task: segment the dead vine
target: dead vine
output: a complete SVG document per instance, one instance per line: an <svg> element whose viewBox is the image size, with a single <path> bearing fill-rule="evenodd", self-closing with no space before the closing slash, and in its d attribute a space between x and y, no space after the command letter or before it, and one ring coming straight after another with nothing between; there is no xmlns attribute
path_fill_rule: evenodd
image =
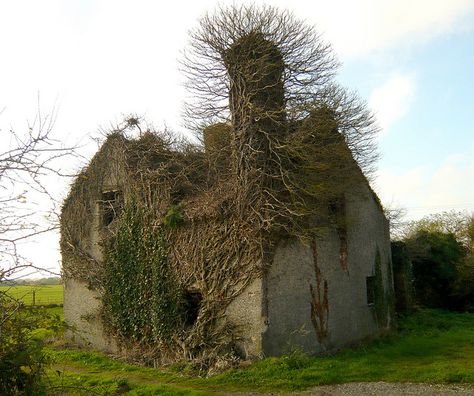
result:
<svg viewBox="0 0 474 396"><path fill-rule="evenodd" d="M354 158L365 170L372 167L376 156L373 138L377 130L372 116L357 97L334 85L332 80L337 64L329 46L323 43L315 31L288 13L269 7L242 7L223 9L202 19L199 28L191 33L192 43L184 62L191 90L200 101L188 107L188 113L199 130L204 145L193 145L167 134L141 130L139 139L128 139L125 135L141 125L136 119L111 133L88 167L78 176L63 207L61 244L64 276L84 281L98 290L103 291L100 245L114 237L114 222L104 227L90 219L98 218L98 203L105 188L114 188L123 191L125 204L133 198L152 216L154 227L162 227L169 247L168 265L182 290L198 290L203 295L197 318L191 326L185 326L164 344L146 346L155 360L196 359L208 366L224 355L232 357L233 345L239 336L225 318L225 309L254 279L262 276L272 259L274 246L282 239L294 236L311 241L332 223L327 209L330 202L364 177ZM313 322L321 342L327 335L327 281L323 282L317 266L315 249L316 291L311 284Z"/></svg>

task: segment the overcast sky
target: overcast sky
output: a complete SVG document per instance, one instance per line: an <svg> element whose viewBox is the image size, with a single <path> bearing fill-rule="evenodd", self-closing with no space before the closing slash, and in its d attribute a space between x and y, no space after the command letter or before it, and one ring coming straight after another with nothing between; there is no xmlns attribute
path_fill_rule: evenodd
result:
<svg viewBox="0 0 474 396"><path fill-rule="evenodd" d="M474 210L474 0L411 0L285 1L265 2L293 11L295 15L314 25L332 45L342 64L338 79L344 85L359 92L375 112L383 129L378 141L382 157L374 187L385 205L406 207L409 218L418 218L426 214L447 210ZM132 113L141 115L158 127L167 126L180 133L186 133L181 122L182 103L185 95L177 61L188 39L187 34L204 12L213 10L218 2L212 0L183 2L97 0L43 1L3 0L0 4L0 39L2 55L0 66L0 127L4 134L11 126L20 131L36 113L38 93L43 112L49 112L55 104L58 111L53 135L65 142L91 142L90 138ZM39 243L26 245L30 256L38 265L58 267L57 236L51 235ZM50 188L58 196L63 198L67 194L66 184L52 180ZM69 162L63 166L70 172L78 170L80 163ZM91 143L85 153L92 155L97 146Z"/></svg>

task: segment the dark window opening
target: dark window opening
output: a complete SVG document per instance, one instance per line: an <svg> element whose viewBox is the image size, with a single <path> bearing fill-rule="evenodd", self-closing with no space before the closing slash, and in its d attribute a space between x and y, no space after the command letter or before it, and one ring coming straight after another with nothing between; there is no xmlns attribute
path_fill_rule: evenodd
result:
<svg viewBox="0 0 474 396"><path fill-rule="evenodd" d="M106 227L118 216L120 212L122 207L122 203L123 199L121 191L116 190L112 191L107 191L102 193L101 200L99 201L102 220L102 225Z"/></svg>
<svg viewBox="0 0 474 396"><path fill-rule="evenodd" d="M334 200L329 202L329 211L330 215L334 218L337 216L340 211L340 201L338 200Z"/></svg>
<svg viewBox="0 0 474 396"><path fill-rule="evenodd" d="M344 193L339 195L329 200L328 205L329 212L333 219L334 220L343 219L345 218L346 210L346 202Z"/></svg>
<svg viewBox="0 0 474 396"><path fill-rule="evenodd" d="M375 293L376 277L374 276L369 276L366 278L367 298L367 304L370 305L374 305L375 303Z"/></svg>
<svg viewBox="0 0 474 396"><path fill-rule="evenodd" d="M202 302L202 295L199 291L193 290L188 290L183 294L184 310L184 322L186 326L193 326L196 321L198 317Z"/></svg>

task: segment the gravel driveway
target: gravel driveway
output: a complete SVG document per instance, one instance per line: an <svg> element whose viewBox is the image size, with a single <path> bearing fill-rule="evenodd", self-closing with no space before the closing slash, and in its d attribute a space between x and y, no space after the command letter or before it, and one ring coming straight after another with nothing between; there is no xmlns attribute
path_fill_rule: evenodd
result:
<svg viewBox="0 0 474 396"><path fill-rule="evenodd" d="M436 385L408 383L397 383L372 382L368 383L351 383L328 386L320 386L298 394L302 396L346 396L350 395L365 396L373 396L378 395L391 396L420 395L474 395L474 388L465 386L455 385Z"/></svg>
<svg viewBox="0 0 474 396"><path fill-rule="evenodd" d="M319 386L303 392L291 393L286 394L278 393L232 393L228 395L237 396L268 396L272 395L279 396L287 395L296 396L390 396L405 396L420 395L424 396L459 395L474 395L474 387L470 386L454 385L437 385L414 383L399 383L371 382L365 383L351 383L323 386Z"/></svg>

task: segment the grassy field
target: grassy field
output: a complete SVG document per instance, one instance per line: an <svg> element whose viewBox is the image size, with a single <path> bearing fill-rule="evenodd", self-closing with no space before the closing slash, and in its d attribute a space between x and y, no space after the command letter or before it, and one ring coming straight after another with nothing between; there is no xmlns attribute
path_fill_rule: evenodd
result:
<svg viewBox="0 0 474 396"><path fill-rule="evenodd" d="M120 392L127 395L178 394L212 394L217 392L242 391L280 392L304 390L317 385L361 381L452 383L474 384L474 314L459 314L441 311L428 310L400 319L400 332L377 340L368 344L327 357L310 357L298 352L279 358L268 358L257 362L245 368L234 369L209 378L202 378L189 375L190 367L181 366L162 370L129 365L112 359L100 353L76 350L49 350L49 355L54 363L47 379L52 387L63 387L71 390L71 394L116 394Z"/></svg>
<svg viewBox="0 0 474 396"><path fill-rule="evenodd" d="M22 285L20 286L0 286L0 292L5 292L9 295L17 299L21 300L27 305L33 305L33 298L36 305L63 304L63 285L38 285L32 286Z"/></svg>

